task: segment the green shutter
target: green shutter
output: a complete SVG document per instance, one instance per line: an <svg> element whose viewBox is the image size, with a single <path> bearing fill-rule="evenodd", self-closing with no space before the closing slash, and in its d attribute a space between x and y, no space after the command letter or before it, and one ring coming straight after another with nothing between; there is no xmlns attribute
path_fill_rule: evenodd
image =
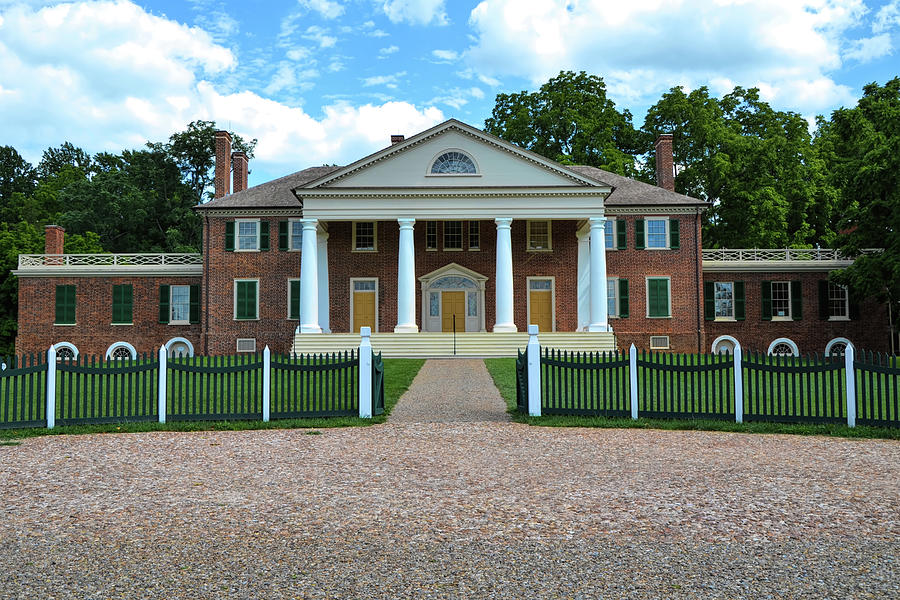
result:
<svg viewBox="0 0 900 600"><path fill-rule="evenodd" d="M792 320L802 320L802 286L800 280L795 280L791 282L791 304Z"/></svg>
<svg viewBox="0 0 900 600"><path fill-rule="evenodd" d="M279 222L279 251L289 251L289 222L284 220Z"/></svg>
<svg viewBox="0 0 900 600"><path fill-rule="evenodd" d="M268 251L270 248L270 225L268 221L261 221L259 225L260 225L260 251Z"/></svg>
<svg viewBox="0 0 900 600"><path fill-rule="evenodd" d="M629 294L628 279L618 279L619 291L619 318L627 318L629 315Z"/></svg>
<svg viewBox="0 0 900 600"><path fill-rule="evenodd" d="M829 316L829 282L826 280L818 280L819 320L828 320Z"/></svg>
<svg viewBox="0 0 900 600"><path fill-rule="evenodd" d="M711 281L704 282L704 320L711 321L715 319L715 300L714 296L715 292L715 283Z"/></svg>
<svg viewBox="0 0 900 600"><path fill-rule="evenodd" d="M617 250L625 250L627 247L627 222L625 218L617 219L616 225L617 241Z"/></svg>
<svg viewBox="0 0 900 600"><path fill-rule="evenodd" d="M680 233L679 220L675 219L669 219L669 243L670 249L680 249Z"/></svg>
<svg viewBox="0 0 900 600"><path fill-rule="evenodd" d="M237 298L236 319L257 319L256 308L256 286L257 282L251 281L238 281L236 294Z"/></svg>
<svg viewBox="0 0 900 600"><path fill-rule="evenodd" d="M637 219L635 222L635 245L636 249L645 249L644 231L644 219Z"/></svg>
<svg viewBox="0 0 900 600"><path fill-rule="evenodd" d="M225 234L225 251L234 251L235 247L235 221L230 221L225 224L226 229Z"/></svg>
<svg viewBox="0 0 900 600"><path fill-rule="evenodd" d="M668 307L668 280L660 278L654 278L649 280L648 285L648 317L670 317Z"/></svg>
<svg viewBox="0 0 900 600"><path fill-rule="evenodd" d="M72 285L56 285L55 312L55 324L75 324L76 294L76 286Z"/></svg>
<svg viewBox="0 0 900 600"><path fill-rule="evenodd" d="M299 319L300 309L300 280L290 280L289 307L289 312L288 319Z"/></svg>
<svg viewBox="0 0 900 600"><path fill-rule="evenodd" d="M743 281L734 281L734 313L736 321L741 321L745 320L745 307L746 303L745 298L745 285Z"/></svg>
<svg viewBox="0 0 900 600"><path fill-rule="evenodd" d="M761 318L765 321L770 321L772 317L771 285L771 281L763 281L761 284Z"/></svg>
<svg viewBox="0 0 900 600"><path fill-rule="evenodd" d="M159 292L159 304L158 321L161 323L168 323L170 319L170 312L169 308L170 302L170 285L160 285Z"/></svg>
<svg viewBox="0 0 900 600"><path fill-rule="evenodd" d="M860 320L860 308L858 299L852 294L849 287L847 291L849 303L849 318L852 320Z"/></svg>
<svg viewBox="0 0 900 600"><path fill-rule="evenodd" d="M196 284L190 286L189 297L189 322L193 324L200 322L200 285Z"/></svg>
<svg viewBox="0 0 900 600"><path fill-rule="evenodd" d="M129 284L113 285L112 323L119 324L131 323L133 312L133 287Z"/></svg>

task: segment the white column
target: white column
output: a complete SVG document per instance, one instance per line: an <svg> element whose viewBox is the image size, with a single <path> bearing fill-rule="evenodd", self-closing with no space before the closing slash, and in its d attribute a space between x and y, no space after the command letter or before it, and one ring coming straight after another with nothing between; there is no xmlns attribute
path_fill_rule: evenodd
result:
<svg viewBox="0 0 900 600"><path fill-rule="evenodd" d="M400 333L418 333L418 328L415 318L415 280L414 219L398 219L400 230L399 238L398 275L397 324L393 331Z"/></svg>
<svg viewBox="0 0 900 600"><path fill-rule="evenodd" d="M330 326L330 313L329 280L327 244L329 233L320 227L317 230L318 288L318 303L319 325L324 333L331 333Z"/></svg>
<svg viewBox="0 0 900 600"><path fill-rule="evenodd" d="M605 251L605 243L604 228L606 221L606 217L593 217L589 219L590 225L590 323L587 331L596 332L602 332L609 331Z"/></svg>
<svg viewBox="0 0 900 600"><path fill-rule="evenodd" d="M513 268L511 242L511 228L512 218L499 218L495 219L497 229L497 241L496 245L495 300L496 317L493 332L517 332L513 317L514 306L513 299Z"/></svg>
<svg viewBox="0 0 900 600"><path fill-rule="evenodd" d="M578 250L577 259L577 331L586 331L590 321L590 248L589 229L585 229L577 233L577 246Z"/></svg>
<svg viewBox="0 0 900 600"><path fill-rule="evenodd" d="M317 225L318 219L302 219L303 232L302 237L300 298L300 333L321 333L322 329L319 324L318 293Z"/></svg>

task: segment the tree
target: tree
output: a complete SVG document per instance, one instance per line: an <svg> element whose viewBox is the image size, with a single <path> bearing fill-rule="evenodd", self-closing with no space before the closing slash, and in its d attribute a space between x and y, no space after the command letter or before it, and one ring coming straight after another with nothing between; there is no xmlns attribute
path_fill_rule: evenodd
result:
<svg viewBox="0 0 900 600"><path fill-rule="evenodd" d="M67 141L57 148L49 148L43 153L41 162L38 165L37 171L40 178L43 179L57 174L67 167L73 167L81 171L86 177L91 175L93 164L90 155L82 149L75 146Z"/></svg>
<svg viewBox="0 0 900 600"><path fill-rule="evenodd" d="M840 189L839 210L843 218L840 223L844 234L837 239L840 248L856 259L851 267L836 275L837 280L850 285L852 294L874 298L887 302L895 321L900 304L900 77L895 77L882 86L872 83L863 88L863 96L855 108L835 110L829 123L822 122L821 138L830 151L829 167L834 185ZM864 249L879 248L880 252L861 254Z"/></svg>
<svg viewBox="0 0 900 600"><path fill-rule="evenodd" d="M0 211L4 211L13 200L13 196L17 194L25 196L33 191L37 183L37 173L31 164L29 163L11 146L0 146Z"/></svg>
<svg viewBox="0 0 900 600"><path fill-rule="evenodd" d="M567 71L546 82L538 91L497 95L492 115L485 123L485 131L553 160L566 164L578 164L595 166L624 175L635 174L635 154L638 148L638 137L631 120L631 113L627 110L620 112L606 94L606 85L601 77Z"/></svg>

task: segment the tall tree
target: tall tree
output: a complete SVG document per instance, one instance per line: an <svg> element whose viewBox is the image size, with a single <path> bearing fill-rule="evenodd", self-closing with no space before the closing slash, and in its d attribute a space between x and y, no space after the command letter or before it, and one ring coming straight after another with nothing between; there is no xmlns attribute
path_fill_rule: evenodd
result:
<svg viewBox="0 0 900 600"><path fill-rule="evenodd" d="M598 76L566 71L551 79L537 91L497 95L492 115L485 123L485 131L549 158L567 164L591 165L625 175L634 175L635 155L639 143L630 112L626 110L620 112L606 95L606 86L602 78Z"/></svg>
<svg viewBox="0 0 900 600"><path fill-rule="evenodd" d="M0 211L4 210L12 202L15 194L26 196L32 193L37 183L37 173L33 166L29 163L11 146L0 146Z"/></svg>
<svg viewBox="0 0 900 600"><path fill-rule="evenodd" d="M38 165L37 170L39 175L42 179L60 173L64 168L71 167L78 169L88 177L92 171L92 160L89 154L82 149L67 141L57 148L49 148L44 151L41 162Z"/></svg>

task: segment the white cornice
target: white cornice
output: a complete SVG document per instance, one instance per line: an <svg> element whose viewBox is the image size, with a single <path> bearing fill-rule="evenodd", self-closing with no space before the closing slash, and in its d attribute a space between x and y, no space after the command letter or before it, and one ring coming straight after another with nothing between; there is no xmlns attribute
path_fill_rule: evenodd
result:
<svg viewBox="0 0 900 600"><path fill-rule="evenodd" d="M212 218L225 217L251 217L278 216L302 218L302 207L294 208L260 208L248 207L246 208L208 209L205 215Z"/></svg>
<svg viewBox="0 0 900 600"><path fill-rule="evenodd" d="M713 261L703 260L702 265L702 272L825 272L848 267L853 264L853 260L792 260L770 261Z"/></svg>
<svg viewBox="0 0 900 600"><path fill-rule="evenodd" d="M670 214L697 214L698 210L698 206L669 206L637 205L624 207L620 206L610 206L606 205L605 210L606 215L637 215ZM703 212L707 209L699 206L699 212Z"/></svg>
<svg viewBox="0 0 900 600"><path fill-rule="evenodd" d="M468 198L579 198L590 197L602 202L610 191L610 187L588 188L546 187L536 187L532 188L323 188L308 190L297 190L298 196L305 200L345 198L361 199L426 198L445 199Z"/></svg>
<svg viewBox="0 0 900 600"><path fill-rule="evenodd" d="M56 266L34 267L12 270L13 274L20 278L39 277L201 277L203 273L203 265L172 265L168 266Z"/></svg>

